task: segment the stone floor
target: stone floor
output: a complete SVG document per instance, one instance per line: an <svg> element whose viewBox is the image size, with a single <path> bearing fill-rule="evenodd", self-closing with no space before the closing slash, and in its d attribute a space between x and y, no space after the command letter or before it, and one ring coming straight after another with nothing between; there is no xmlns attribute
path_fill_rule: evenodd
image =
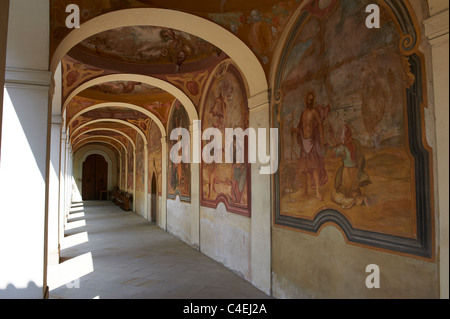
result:
<svg viewBox="0 0 450 319"><path fill-rule="evenodd" d="M61 249L61 264L48 267L48 283L50 291L50 299L264 299L271 298L228 269L134 213L126 212L109 202L83 202L72 206Z"/></svg>

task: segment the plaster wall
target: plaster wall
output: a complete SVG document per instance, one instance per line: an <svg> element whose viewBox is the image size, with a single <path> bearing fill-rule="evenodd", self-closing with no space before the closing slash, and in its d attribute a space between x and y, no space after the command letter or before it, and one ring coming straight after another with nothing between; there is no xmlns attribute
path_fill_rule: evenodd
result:
<svg viewBox="0 0 450 319"><path fill-rule="evenodd" d="M224 204L220 202L216 209L204 207L200 208L200 249L204 254L221 263L234 272L243 278L249 281L251 280L251 219L243 216L227 212Z"/></svg>
<svg viewBox="0 0 450 319"><path fill-rule="evenodd" d="M135 200L136 202L136 210L135 212L145 218L146 218L145 205L145 193L141 191L137 191L136 189L134 201Z"/></svg>
<svg viewBox="0 0 450 319"><path fill-rule="evenodd" d="M180 202L178 195L175 200L167 200L167 231L188 244L190 244L191 240L191 203L186 203Z"/></svg>
<svg viewBox="0 0 450 319"><path fill-rule="evenodd" d="M272 293L275 298L302 298L312 299L317 298L324 299L331 298L368 299L385 298L389 299L404 298L418 298L423 299L439 297L438 265L434 262L420 260L368 249L347 244L341 232L333 225L322 230L321 234L317 237L280 228L273 228L273 262ZM366 285L366 280L370 273L366 273L366 267L373 264L378 265L380 270L380 289L369 289Z"/></svg>

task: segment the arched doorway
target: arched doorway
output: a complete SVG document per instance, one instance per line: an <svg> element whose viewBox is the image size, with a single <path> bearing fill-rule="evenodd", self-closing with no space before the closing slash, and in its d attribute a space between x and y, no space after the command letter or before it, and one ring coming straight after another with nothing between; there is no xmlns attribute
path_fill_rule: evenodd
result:
<svg viewBox="0 0 450 319"><path fill-rule="evenodd" d="M101 200L105 199L107 189L108 181L108 164L102 155L94 154L87 157L85 162L83 163L82 176L82 200Z"/></svg>
<svg viewBox="0 0 450 319"><path fill-rule="evenodd" d="M154 173L153 172L151 183L151 220L152 222L156 222L157 210L157 186L156 177Z"/></svg>

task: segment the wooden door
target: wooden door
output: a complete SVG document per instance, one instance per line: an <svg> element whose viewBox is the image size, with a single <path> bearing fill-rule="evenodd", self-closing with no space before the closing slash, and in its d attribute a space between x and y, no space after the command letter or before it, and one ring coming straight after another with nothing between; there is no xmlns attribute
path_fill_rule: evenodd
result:
<svg viewBox="0 0 450 319"><path fill-rule="evenodd" d="M108 164L104 158L99 155L95 154L87 157L86 161L83 163L82 180L82 194L83 200L101 200L102 192L107 192L108 168Z"/></svg>

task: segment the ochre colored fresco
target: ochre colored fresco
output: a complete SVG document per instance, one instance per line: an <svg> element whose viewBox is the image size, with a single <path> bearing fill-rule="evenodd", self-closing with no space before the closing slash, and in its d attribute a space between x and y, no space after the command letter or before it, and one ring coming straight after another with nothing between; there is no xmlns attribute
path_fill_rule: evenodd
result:
<svg viewBox="0 0 450 319"><path fill-rule="evenodd" d="M140 192L144 192L145 182L145 178L144 180L145 175L144 160L145 160L144 149L144 142L141 136L137 135L136 154L136 190Z"/></svg>
<svg viewBox="0 0 450 319"><path fill-rule="evenodd" d="M222 163L214 163L208 164L203 161L201 171L201 205L215 208L220 201L226 203L227 211L249 216L251 199L250 192L250 167L247 160L244 164L237 163L231 164L225 163L225 128L240 128L245 131L248 127L249 123L249 114L245 89L240 75L237 69L231 64L224 62L213 75L212 80L207 92L207 96L202 109L202 129L213 128L219 129L222 134ZM203 149L210 141L203 141ZM244 150L247 159L248 157L247 150Z"/></svg>
<svg viewBox="0 0 450 319"><path fill-rule="evenodd" d="M170 159L170 152L173 146L180 141L168 139L168 174L167 172L168 179L168 195L174 198L179 194L185 201L190 201L190 164L185 162L175 163ZM182 128L189 130L189 126L190 124L188 115L182 104L178 100L174 105L168 128L168 134L169 138L173 129Z"/></svg>
<svg viewBox="0 0 450 319"><path fill-rule="evenodd" d="M80 7L81 15L81 24L106 13L129 8L160 8L173 9L188 13L192 13L209 20L223 27L233 33L251 48L264 66L268 75L270 63L274 50L287 23L300 4L308 0L253 0L241 1L235 0L207 1L175 1L157 0L153 1L127 0L51 0L51 6L50 23L52 36L51 41L51 54L55 51L58 45L71 30L66 27L65 20L68 15L65 11L68 4L76 4ZM179 31L171 30L176 36L165 35L161 38L159 28L153 28L153 32L142 32L142 27L138 27L124 28L114 35L114 39L118 37L128 41L129 45L118 48L112 39L97 35L85 42L85 47L96 53L104 54L122 59L128 57L133 60L138 58L142 60L158 57L174 63L178 57L179 52L185 51L196 59L212 54L216 49L209 44L202 43L200 39L191 36L183 36ZM163 54L157 54L153 47L149 47L150 43L157 44ZM175 54L169 54L172 49L175 48ZM132 50L132 54L126 54L126 50ZM196 50L197 54L191 54Z"/></svg>
<svg viewBox="0 0 450 319"><path fill-rule="evenodd" d="M149 26L132 26L128 27L123 27L97 34L83 41L78 45L82 49L105 58L131 63L154 64L152 63L174 64L180 66L185 63L192 63L208 57L212 55L217 55L218 49L204 40L181 31L165 28Z"/></svg>
<svg viewBox="0 0 450 319"><path fill-rule="evenodd" d="M105 71L99 68L88 66L66 55L61 62L62 87L62 93L64 98L68 96L73 90L83 83L96 77L104 75Z"/></svg>
<svg viewBox="0 0 450 319"><path fill-rule="evenodd" d="M300 30L289 52L288 60L282 72L280 119L281 130L280 191L281 200L280 211L282 215L298 217L312 220L316 214L326 209L331 209L341 212L356 228L413 238L416 234L414 178L414 164L409 149L406 116L405 90L410 83L411 75L399 50L400 37L393 19L382 11L382 29L369 29L365 27L365 8L370 1L339 1L332 12L323 17L311 16Z"/></svg>

